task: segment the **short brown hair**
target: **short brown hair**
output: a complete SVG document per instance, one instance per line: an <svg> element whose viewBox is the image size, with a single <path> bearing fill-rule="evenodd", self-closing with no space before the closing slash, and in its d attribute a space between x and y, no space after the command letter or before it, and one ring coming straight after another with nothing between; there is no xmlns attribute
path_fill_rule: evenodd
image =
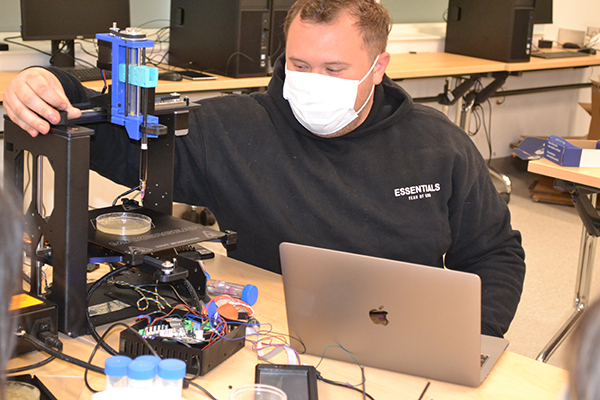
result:
<svg viewBox="0 0 600 400"><path fill-rule="evenodd" d="M386 49L388 37L391 27L391 15L387 9L373 0L297 0L292 6L287 15L284 24L284 31L286 39L288 34L290 25L298 14L302 21L320 24L330 24L335 22L344 12L348 12L351 16L355 18L363 39L367 51L375 56L385 51Z"/></svg>

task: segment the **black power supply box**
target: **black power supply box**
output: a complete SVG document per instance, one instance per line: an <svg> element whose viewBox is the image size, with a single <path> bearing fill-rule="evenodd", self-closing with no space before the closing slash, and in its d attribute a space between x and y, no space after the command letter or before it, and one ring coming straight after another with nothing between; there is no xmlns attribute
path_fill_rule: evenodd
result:
<svg viewBox="0 0 600 400"><path fill-rule="evenodd" d="M23 331L36 338L40 333L48 331L55 335L58 335L58 314L56 305L44 299L24 293L13 295L11 303L11 318L17 322L15 324L17 332ZM14 355L15 356L37 350L35 346L23 338L18 338Z"/></svg>
<svg viewBox="0 0 600 400"><path fill-rule="evenodd" d="M154 349L161 358L173 358L180 359L186 363L188 373L203 376L244 347L245 343L245 325L241 325L232 323L230 331L224 336L210 342L210 344L186 345L173 341L168 341L157 339L145 339ZM150 351L139 338L128 330L124 330L120 334L119 354L128 356L132 358L142 355L150 354ZM145 328L148 324L146 321L141 321L131 327L137 331Z"/></svg>

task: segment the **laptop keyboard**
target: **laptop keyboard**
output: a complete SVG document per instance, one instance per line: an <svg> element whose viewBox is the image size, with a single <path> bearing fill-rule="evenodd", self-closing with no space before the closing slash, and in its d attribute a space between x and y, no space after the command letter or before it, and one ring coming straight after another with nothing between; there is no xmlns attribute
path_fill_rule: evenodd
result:
<svg viewBox="0 0 600 400"><path fill-rule="evenodd" d="M95 67L89 68L63 68L63 70L76 77L79 81L83 82L88 81L103 80L102 74L102 70ZM105 74L107 79L111 79L111 71L105 69Z"/></svg>
<svg viewBox="0 0 600 400"><path fill-rule="evenodd" d="M554 52L532 52L530 56L549 59L554 58L564 58L573 57L588 56L589 54L581 52L573 51L558 51Z"/></svg>
<svg viewBox="0 0 600 400"><path fill-rule="evenodd" d="M484 367L483 366L488 359L489 359L489 355L483 354L479 355L481 356L481 362L480 367Z"/></svg>

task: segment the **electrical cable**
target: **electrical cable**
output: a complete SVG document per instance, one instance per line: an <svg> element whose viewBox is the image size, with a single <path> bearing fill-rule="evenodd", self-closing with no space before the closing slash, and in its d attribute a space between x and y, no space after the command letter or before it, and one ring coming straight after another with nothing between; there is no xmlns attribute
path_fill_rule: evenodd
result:
<svg viewBox="0 0 600 400"><path fill-rule="evenodd" d="M152 355L157 356L158 355L152 346L135 330L126 324L121 322L118 322L111 325L105 332L97 343L92 352L88 361L90 365L97 351L101 345L101 343L105 343L105 339L108 335L112 329L118 326L122 326L132 333L147 347ZM88 369L86 369L84 373L84 382L87 388L94 393L97 393L98 391L92 388L89 384L87 377Z"/></svg>
<svg viewBox="0 0 600 400"><path fill-rule="evenodd" d="M331 345L326 347L323 351L321 358L315 367L315 370L324 359L326 351L330 348L338 348L342 350L348 354L354 361L361 371L361 382L355 385L348 383L343 383L324 379L317 369L317 379L320 379L327 383L331 384L350 388L359 392L363 394L363 400L367 397L373 400L373 397L366 393L366 379L364 373L364 368L356 359L356 358L342 346L338 345ZM362 389L358 389L357 386L362 386Z"/></svg>
<svg viewBox="0 0 600 400"><path fill-rule="evenodd" d="M247 59L252 62L254 61L251 57L242 52L233 52L229 57L226 62L225 67L225 71L224 75L226 75L230 68L230 64L234 57L239 56L245 57Z"/></svg>
<svg viewBox="0 0 600 400"><path fill-rule="evenodd" d="M62 360L70 363L99 373L104 374L103 368L98 367L94 365L89 364L84 361L75 358L62 353L62 351L55 350L38 339L24 332L22 332L17 334L19 335L31 343L38 348L51 355Z"/></svg>
<svg viewBox="0 0 600 400"><path fill-rule="evenodd" d="M160 19L155 19L146 21L138 25L138 28L141 28L146 25L155 22L170 22L170 20L169 19L159 18ZM161 28L158 30L167 29L165 28Z"/></svg>
<svg viewBox="0 0 600 400"><path fill-rule="evenodd" d="M196 367L196 372L192 378L184 378L184 381L187 381L188 384L199 377L201 373L201 367L200 362L197 356L195 354L191 356L190 362L196 361L197 369Z"/></svg>
<svg viewBox="0 0 600 400"><path fill-rule="evenodd" d="M185 299L183 299L177 290L177 288L171 284L168 284L168 285L176 296L176 298L169 296L171 298L176 299L183 304L187 305L188 306L193 309L193 307L191 307Z"/></svg>
<svg viewBox="0 0 600 400"><path fill-rule="evenodd" d="M161 285L154 283L150 283L146 284L141 284L135 285L135 287L140 288L152 287L155 288L161 286L169 286L175 295L176 296L171 296L166 294L160 295L164 298L167 298L175 300L193 309L194 308L190 305L188 303L179 293L176 288L176 287L171 284L166 283ZM117 282L114 284L117 285Z"/></svg>
<svg viewBox="0 0 600 400"><path fill-rule="evenodd" d="M5 42L24 47L29 49L34 50L45 55L52 56L52 54L29 45L19 42L14 41L13 39L21 39L21 36L15 36L11 37L7 37L3 39Z"/></svg>
<svg viewBox="0 0 600 400"><path fill-rule="evenodd" d="M96 330L91 320L88 307L86 310L86 321L91 335L100 346L111 355L115 355L119 353L111 347L105 342L102 339ZM111 278L123 272L129 268L125 265L106 274L95 282L93 286L88 291L86 295L86 304L88 304L93 294L101 285L105 283ZM190 293L196 306L196 310L202 310L202 303L190 282L186 278L183 283ZM192 311L193 308L189 307Z"/></svg>
<svg viewBox="0 0 600 400"><path fill-rule="evenodd" d="M49 363L55 359L56 359L56 357L52 355L46 359L37 363L22 367L15 368L7 370L5 374L14 374L23 372L41 367Z"/></svg>
<svg viewBox="0 0 600 400"><path fill-rule="evenodd" d="M488 128L485 127L485 122L484 125L484 131L486 132L486 136L488 141L489 153L489 155L488 166L491 162L493 154L492 133L492 112L493 110L491 101L488 98L487 100L489 111L489 117Z"/></svg>
<svg viewBox="0 0 600 400"><path fill-rule="evenodd" d="M66 53L62 53L63 49L68 46L68 41L61 41L61 46L55 53L51 54L50 59L51 66L52 65L54 57L60 54L67 56L75 62L84 63L82 64L87 64L87 66L92 68L96 68L96 66L89 62L85 60L78 57L72 57ZM83 45L77 41L73 41L73 46L80 45L83 50ZM84 50L84 54L85 53L92 56L93 57L97 58L98 56L88 52Z"/></svg>
<svg viewBox="0 0 600 400"><path fill-rule="evenodd" d="M197 388L203 392L207 396L212 400L219 400L201 386L198 384L190 381L189 384Z"/></svg>
<svg viewBox="0 0 600 400"><path fill-rule="evenodd" d="M491 130L492 108L491 101L487 99L489 110L488 124L486 124L485 120L485 111L483 106L479 105L478 108L481 112L482 116L481 117L481 122L484 130L489 152L487 163L488 167L490 164L492 159L492 155L493 147L492 149Z"/></svg>
<svg viewBox="0 0 600 400"><path fill-rule="evenodd" d="M202 304L203 304L198 295L196 291L189 281L188 279L183 279L183 284L186 288L190 294L195 304L197 313L201 313L202 311Z"/></svg>
<svg viewBox="0 0 600 400"><path fill-rule="evenodd" d="M80 47L81 51L86 54L92 57L93 58L98 58L98 54L97 53L95 54L91 52L86 49L85 48L82 43L78 41L79 42L75 42L75 45ZM78 60L85 63L89 65L90 67L95 68L96 68L96 66L89 62L84 60ZM89 42L84 40L83 40L85 42ZM95 40L93 44L95 45Z"/></svg>
<svg viewBox="0 0 600 400"><path fill-rule="evenodd" d="M129 268L127 265L121 267L109 272L95 282L93 286L89 289L86 295L86 320L90 333L97 343L99 343L105 351L112 355L118 354L118 352L101 340L100 336L97 332L93 324L92 325L91 317L89 313L89 309L87 306L95 290L109 279L125 271Z"/></svg>
<svg viewBox="0 0 600 400"><path fill-rule="evenodd" d="M193 382L193 380L194 380L200 376L201 372L201 366L197 356L193 355L190 360L196 360L197 367L197 371L195 375L191 378L184 378L184 388L186 384L187 386L191 385L197 388L202 391L205 395L211 399L216 400L218 400L209 392L204 388L198 384Z"/></svg>
<svg viewBox="0 0 600 400"><path fill-rule="evenodd" d="M363 390L353 386L344 383L331 380L324 378L321 373L317 370L317 379L322 381L325 383L350 389L351 389L358 392L363 394L363 396L368 398L372 400L374 400L374 398Z"/></svg>
<svg viewBox="0 0 600 400"><path fill-rule="evenodd" d="M116 197L112 204L114 207L119 199L120 198L131 193L140 189L140 188L141 187L137 186L133 188L132 188L121 194Z"/></svg>

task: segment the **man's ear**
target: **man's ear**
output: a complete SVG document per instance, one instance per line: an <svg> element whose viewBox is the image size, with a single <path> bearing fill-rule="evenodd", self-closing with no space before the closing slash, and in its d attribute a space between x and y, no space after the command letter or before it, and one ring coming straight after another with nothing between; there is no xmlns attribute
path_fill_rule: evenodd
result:
<svg viewBox="0 0 600 400"><path fill-rule="evenodd" d="M382 52L379 56L375 65L373 75L373 80L375 85L380 84L382 80L386 70L391 58L390 54L386 52Z"/></svg>

